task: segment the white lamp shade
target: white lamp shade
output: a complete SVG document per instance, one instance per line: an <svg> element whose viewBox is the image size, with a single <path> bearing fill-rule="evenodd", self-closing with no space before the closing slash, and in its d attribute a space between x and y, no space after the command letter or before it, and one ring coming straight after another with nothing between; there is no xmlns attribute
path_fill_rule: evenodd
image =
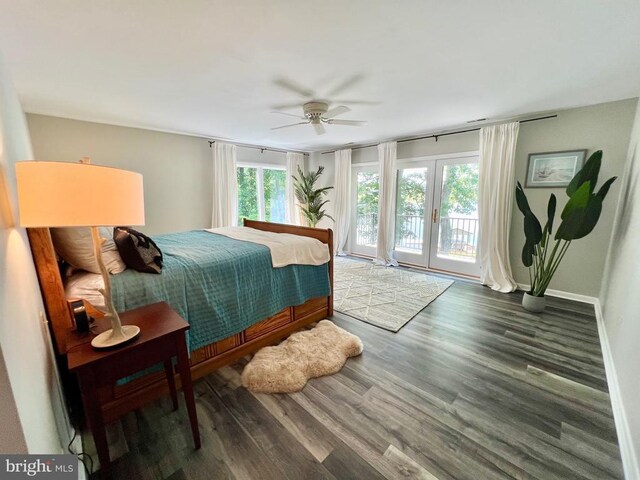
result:
<svg viewBox="0 0 640 480"><path fill-rule="evenodd" d="M41 161L25 161L16 163L20 225L24 227L118 226L123 225L144 225L144 208L143 179L141 174L113 168L89 164Z"/></svg>

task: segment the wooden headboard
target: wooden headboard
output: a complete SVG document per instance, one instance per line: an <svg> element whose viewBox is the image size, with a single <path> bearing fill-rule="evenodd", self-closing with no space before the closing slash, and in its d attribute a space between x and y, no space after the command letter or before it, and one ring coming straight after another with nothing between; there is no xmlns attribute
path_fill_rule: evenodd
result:
<svg viewBox="0 0 640 480"><path fill-rule="evenodd" d="M45 306L47 317L50 323L56 350L58 354L66 354L70 335L74 328L72 312L65 296L63 281L51 238L49 228L29 228L27 230L33 257ZM249 220L245 219L244 226L279 233L288 233L315 238L328 245L330 252L333 252L333 233L331 229L321 229ZM329 315L333 315L333 254L329 263L329 273L331 285L331 294L329 298Z"/></svg>
<svg viewBox="0 0 640 480"><path fill-rule="evenodd" d="M63 282L59 266L52 242L49 228L28 228L27 232L45 306L46 313L50 323L54 339L54 346L58 354L66 354L68 337L73 328L73 317L65 296Z"/></svg>

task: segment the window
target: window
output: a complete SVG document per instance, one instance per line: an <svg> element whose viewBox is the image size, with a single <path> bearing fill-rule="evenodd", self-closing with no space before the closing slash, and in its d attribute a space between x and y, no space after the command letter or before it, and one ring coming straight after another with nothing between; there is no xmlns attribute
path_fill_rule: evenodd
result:
<svg viewBox="0 0 640 480"><path fill-rule="evenodd" d="M240 222L244 218L257 220L259 217L258 210L257 183L257 168L239 167L237 169L238 195L238 218Z"/></svg>
<svg viewBox="0 0 640 480"><path fill-rule="evenodd" d="M285 194L286 172L285 167L242 165L237 167L238 195L238 217L240 224L243 218L283 223L285 219Z"/></svg>

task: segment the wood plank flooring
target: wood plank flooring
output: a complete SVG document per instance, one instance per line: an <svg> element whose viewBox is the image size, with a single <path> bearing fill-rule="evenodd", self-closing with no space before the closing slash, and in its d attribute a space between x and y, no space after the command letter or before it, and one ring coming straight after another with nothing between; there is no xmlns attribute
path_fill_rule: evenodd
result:
<svg viewBox="0 0 640 480"><path fill-rule="evenodd" d="M240 386L239 375L246 360L196 382L195 388L203 449L194 452L184 404L178 412L171 412L170 400L166 398L122 418L121 423L128 450L113 463L114 477L134 479L393 479L496 479L500 478L593 479L622 478L622 469L593 308L587 305L549 297L547 311L541 315L528 314L520 306L521 294L503 295L473 283L458 281L396 334L372 326L338 313L332 321L360 337L366 346L362 356L350 360L339 374L310 381L303 391L292 395L252 394Z"/></svg>

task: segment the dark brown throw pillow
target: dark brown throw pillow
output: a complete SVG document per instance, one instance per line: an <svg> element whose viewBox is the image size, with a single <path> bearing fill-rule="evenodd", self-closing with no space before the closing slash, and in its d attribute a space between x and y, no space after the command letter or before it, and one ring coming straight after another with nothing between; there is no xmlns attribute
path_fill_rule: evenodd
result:
<svg viewBox="0 0 640 480"><path fill-rule="evenodd" d="M114 240L121 257L128 268L131 268L140 272L160 274L162 269L163 257L160 250L152 239L138 231L128 227L114 227Z"/></svg>

